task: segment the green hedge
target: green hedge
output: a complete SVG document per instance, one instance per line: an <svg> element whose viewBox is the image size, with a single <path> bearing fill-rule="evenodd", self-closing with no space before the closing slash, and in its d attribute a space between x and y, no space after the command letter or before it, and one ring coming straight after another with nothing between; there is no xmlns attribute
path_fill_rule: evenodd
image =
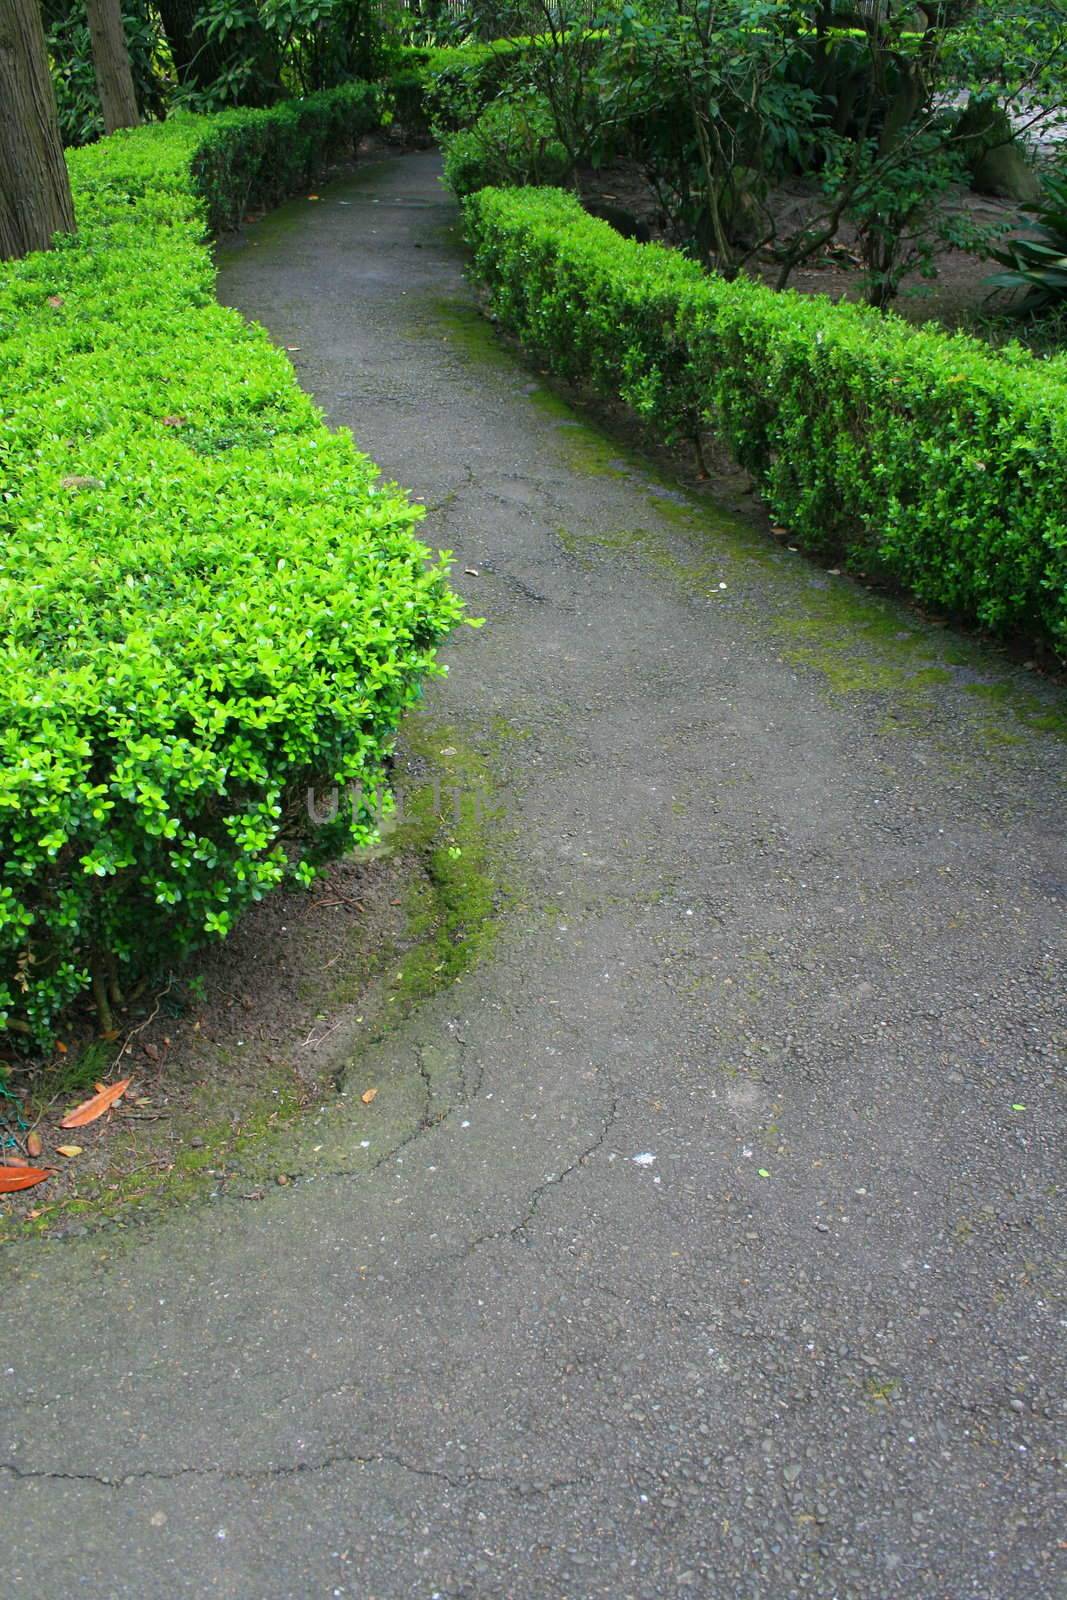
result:
<svg viewBox="0 0 1067 1600"><path fill-rule="evenodd" d="M301 184L378 116L377 92L356 86L273 110L181 119L112 137L69 158L80 233L52 250L0 268L0 1028L45 1042L62 1012L82 991L162 968L209 936L225 934L244 907L290 877L309 882L318 859L371 837L370 807L309 831L303 797L312 782L375 785L384 773L393 732L461 608L414 532L421 512L359 452L348 433L331 433L264 332L217 304L205 227Z"/></svg>
<svg viewBox="0 0 1067 1600"><path fill-rule="evenodd" d="M558 190L483 189L463 206L476 269L499 321L559 375L625 401L667 442L712 428L756 478L771 512L806 548L908 589L923 602L1001 633L1023 632L1067 653L1067 369L1062 361L1042 361L1019 349L996 352L966 336L949 336L859 307L714 277L665 247L632 243L584 212L575 198Z"/></svg>

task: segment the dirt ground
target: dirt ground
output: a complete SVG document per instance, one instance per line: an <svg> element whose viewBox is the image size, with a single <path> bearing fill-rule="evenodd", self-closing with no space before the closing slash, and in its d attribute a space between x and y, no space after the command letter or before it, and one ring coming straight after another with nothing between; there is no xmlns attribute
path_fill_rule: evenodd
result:
<svg viewBox="0 0 1067 1600"><path fill-rule="evenodd" d="M385 819L382 844L332 864L309 891L276 892L246 913L225 943L207 947L153 985L138 1002L116 1008L114 1033L102 1036L92 1004L86 1000L49 1056L9 1060L0 1105L0 1133L5 1161L48 1169L48 1181L6 1196L0 1219L0 1242L26 1229L55 1236L83 1232L87 1224L133 1215L137 1207L236 1184L258 1199L262 1181L286 1182L284 1129L299 1116L333 1099L358 1047L379 1039L432 987L436 969L462 965L464 873L478 883L477 856L440 772L430 790L442 798L426 807L426 757L408 748L394 779L400 791L400 813ZM61 1119L99 1087L130 1078L129 1088L113 1109L85 1127L63 1130ZM444 769L459 756L447 730L437 738L445 750ZM436 858L441 847L455 882L442 884ZM418 743L418 719L410 719L407 744Z"/></svg>
<svg viewBox="0 0 1067 1600"><path fill-rule="evenodd" d="M906 275L892 310L915 324L934 320L949 328L985 334L981 319L1004 309L1005 297L990 294L986 281L996 264L959 249L945 249L936 256L936 278L927 281L916 270ZM638 163L627 162L580 174L580 187L584 203L616 205L643 223L658 242L673 243L655 196ZM863 299L864 273L856 247L855 230L845 222L832 245L793 273L788 287L802 293L824 294L834 301ZM800 178L781 184L767 201L781 237L789 238L818 210L818 186ZM946 209L970 215L976 222L1015 231L1026 226L1028 219L1015 203L961 189L948 196ZM768 249L747 263L745 270L768 284L775 283L779 267Z"/></svg>

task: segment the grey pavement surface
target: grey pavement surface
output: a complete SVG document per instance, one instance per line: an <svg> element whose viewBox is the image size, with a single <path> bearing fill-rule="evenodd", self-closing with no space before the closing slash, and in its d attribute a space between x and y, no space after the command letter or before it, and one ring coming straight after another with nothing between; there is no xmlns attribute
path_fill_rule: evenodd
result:
<svg viewBox="0 0 1067 1600"><path fill-rule="evenodd" d="M361 1161L355 1124L335 1120L321 1157L308 1136L299 1177L256 1204L199 1202L139 1229L19 1246L7 1252L0 1343L2 1544L5 1587L24 1594L256 1600L714 1596L1033 1600L1060 1592L1056 1473L1057 1052L1063 1042L1063 746L1042 724L1051 703L1023 672L753 534L711 501L696 503L547 396L539 377L480 331L432 153L385 160L276 214L225 260L220 292L294 351L301 380L385 469L430 505L427 537L457 550L457 581L488 625L449 644L450 676L429 692L431 712L491 753L508 871L521 897L485 964L425 1004L359 1065L360 1079L420 1087L448 1115Z"/></svg>

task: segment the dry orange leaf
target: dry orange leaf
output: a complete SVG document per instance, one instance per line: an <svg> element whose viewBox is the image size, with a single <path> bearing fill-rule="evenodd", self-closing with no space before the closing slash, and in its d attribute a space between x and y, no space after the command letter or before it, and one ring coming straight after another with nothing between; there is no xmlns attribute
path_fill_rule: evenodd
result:
<svg viewBox="0 0 1067 1600"><path fill-rule="evenodd" d="M30 1187L50 1177L53 1174L49 1171L28 1166L2 1166L0 1170L0 1193L10 1192Z"/></svg>
<svg viewBox="0 0 1067 1600"><path fill-rule="evenodd" d="M97 1093L70 1112L60 1123L61 1128L79 1127L93 1122L112 1106L124 1093L131 1081L131 1078L125 1078Z"/></svg>
<svg viewBox="0 0 1067 1600"><path fill-rule="evenodd" d="M69 1159L76 1157L82 1153L83 1147L73 1144L68 1145L61 1145L56 1147L58 1153Z"/></svg>
<svg viewBox="0 0 1067 1600"><path fill-rule="evenodd" d="M370 1104L375 1098L378 1092L377 1088L369 1088L361 1094L361 1099L364 1104Z"/></svg>
<svg viewBox="0 0 1067 1600"><path fill-rule="evenodd" d="M41 1155L43 1148L43 1142L39 1133L34 1130L27 1135L26 1142L26 1147L27 1153L30 1157L35 1158Z"/></svg>

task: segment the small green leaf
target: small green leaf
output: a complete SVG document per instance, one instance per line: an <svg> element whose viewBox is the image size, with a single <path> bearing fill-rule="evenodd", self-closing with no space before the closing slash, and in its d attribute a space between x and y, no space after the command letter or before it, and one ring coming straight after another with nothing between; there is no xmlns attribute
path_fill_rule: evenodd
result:
<svg viewBox="0 0 1067 1600"><path fill-rule="evenodd" d="M766 1179L770 1177L770 1174L768 1170L762 1168L758 1170L758 1176L761 1178Z"/></svg>

